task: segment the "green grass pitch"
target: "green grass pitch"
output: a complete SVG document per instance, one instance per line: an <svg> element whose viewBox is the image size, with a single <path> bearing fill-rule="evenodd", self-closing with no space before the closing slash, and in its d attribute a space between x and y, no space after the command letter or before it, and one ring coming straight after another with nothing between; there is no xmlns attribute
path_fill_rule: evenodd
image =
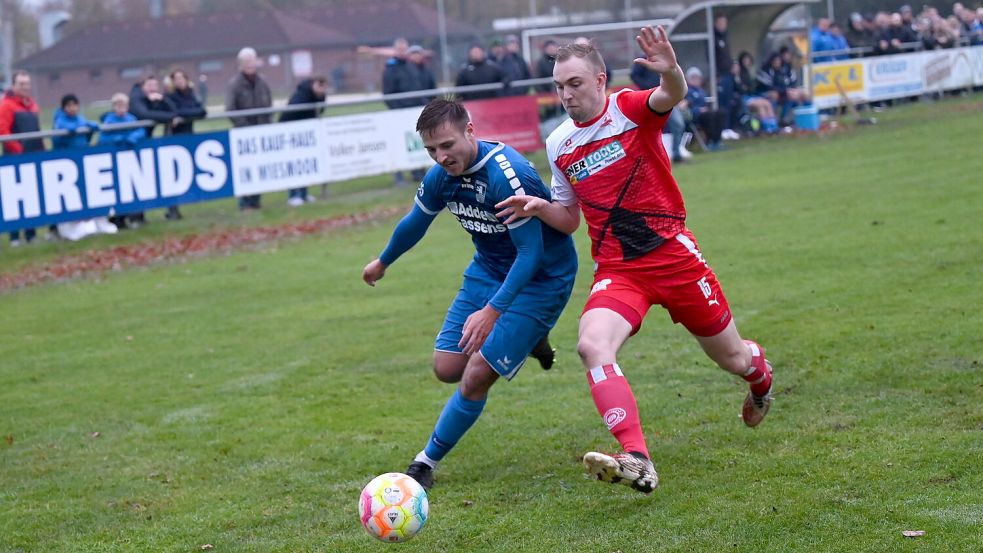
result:
<svg viewBox="0 0 983 553"><path fill-rule="evenodd" d="M391 268L374 290L360 282L361 267L382 249L395 220L198 259L27 288L0 295L0 552L195 551L210 543L214 551L601 552L669 551L978 552L983 548L983 159L983 106L978 98L900 107L879 116L880 124L826 136L760 140L699 158L676 171L690 211L689 223L724 286L742 333L763 343L776 367L777 398L766 422L751 431L737 417L746 386L712 365L693 340L656 308L619 358L638 398L643 424L662 482L651 497L586 479L578 460L585 450L617 448L594 409L575 350L576 324L591 278L585 229L576 235L583 262L576 292L553 334L560 358L550 373L528 363L513 382L495 385L483 417L444 462L431 495L431 518L421 534L406 544L385 546L359 528L356 505L360 488L378 473L402 469L425 442L451 387L437 382L429 372L432 341L470 255L470 243L449 215L441 215L423 242ZM261 216L243 219L228 202L188 207L186 220L80 244L43 244L0 252L0 273L87 248L227 226L266 224L411 202L412 189L392 189L383 177L336 188L330 200L289 212L273 194ZM921 538L903 538L903 530L925 530Z"/></svg>

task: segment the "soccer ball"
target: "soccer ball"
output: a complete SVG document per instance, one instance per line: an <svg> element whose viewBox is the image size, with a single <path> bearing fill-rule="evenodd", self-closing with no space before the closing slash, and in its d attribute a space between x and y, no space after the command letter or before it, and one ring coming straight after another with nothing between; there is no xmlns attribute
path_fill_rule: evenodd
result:
<svg viewBox="0 0 983 553"><path fill-rule="evenodd" d="M386 473L376 477L363 488L358 505L361 524L370 535L386 542L400 542L410 539L420 531L426 523L429 512L429 504L427 494L423 487L410 476L400 473Z"/></svg>

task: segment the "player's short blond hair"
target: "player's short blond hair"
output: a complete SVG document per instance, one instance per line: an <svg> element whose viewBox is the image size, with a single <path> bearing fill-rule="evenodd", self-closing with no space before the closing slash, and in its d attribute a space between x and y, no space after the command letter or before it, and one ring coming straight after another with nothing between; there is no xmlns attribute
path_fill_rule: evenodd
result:
<svg viewBox="0 0 983 553"><path fill-rule="evenodd" d="M124 103L129 104L129 97L124 93L119 92L112 95L110 101L112 106L119 103Z"/></svg>
<svg viewBox="0 0 983 553"><path fill-rule="evenodd" d="M590 67L599 74L606 73L606 65L600 53L594 45L592 41L579 41L561 46L557 49L556 58L557 63L563 62L571 58L576 57L586 60Z"/></svg>

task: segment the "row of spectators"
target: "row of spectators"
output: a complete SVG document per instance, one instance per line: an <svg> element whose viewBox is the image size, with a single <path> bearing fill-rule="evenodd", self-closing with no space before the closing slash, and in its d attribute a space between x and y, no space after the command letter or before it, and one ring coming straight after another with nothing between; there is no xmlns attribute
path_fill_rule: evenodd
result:
<svg viewBox="0 0 983 553"><path fill-rule="evenodd" d="M879 12L866 16L857 12L851 13L844 33L837 23L825 18L819 18L809 34L813 53L836 52L829 55L814 55L813 60L819 62L849 58L848 49L861 49L860 55L884 55L917 48L929 50L955 47L960 44L983 45L983 7L972 10L957 2L951 15L943 18L935 7L924 6L921 12L916 15L910 5L904 5L895 13Z"/></svg>
<svg viewBox="0 0 983 553"><path fill-rule="evenodd" d="M65 94L53 116L52 129L68 132L51 138L51 149L58 150L87 148L91 145L108 146L120 149L132 148L159 129L161 135L192 134L194 122L206 117L206 109L200 96L184 71L178 69L161 78L153 74L146 76L126 93L120 92L111 96L110 109L95 120L88 120L81 111L79 98L73 94ZM17 71L13 76L11 86L0 100L0 136L40 131L39 108L32 96L32 81L29 72ZM226 111L269 107L273 104L269 86L258 73L258 56L253 48L243 48L238 55L239 72L228 84L226 96ZM49 228L49 236L76 240L94 233L116 233L119 228L136 228L146 223L145 213L139 212L107 218L60 224ZM328 86L326 77L316 77L300 82L289 101L290 105L324 102ZM43 138L3 141L3 153L7 155L45 151L46 147ZM270 114L230 117L233 126L239 127L273 122ZM301 109L281 113L280 122L317 117L320 109ZM14 246L33 241L37 234L35 229L27 229L22 232L10 232L10 244ZM290 190L288 204L294 206L313 201L305 188ZM259 195L240 198L240 210L247 211L261 208ZM169 220L181 219L182 215L176 205L166 209L165 218ZM140 120L153 122L150 126L126 126Z"/></svg>

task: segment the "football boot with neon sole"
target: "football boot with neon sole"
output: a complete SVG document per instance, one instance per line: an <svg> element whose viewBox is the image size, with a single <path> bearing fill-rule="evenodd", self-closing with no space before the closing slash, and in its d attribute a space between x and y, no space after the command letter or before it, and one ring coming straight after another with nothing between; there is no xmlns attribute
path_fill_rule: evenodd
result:
<svg viewBox="0 0 983 553"><path fill-rule="evenodd" d="M636 490L647 494L652 492L658 485L658 476L653 464L650 460L640 453L635 452L610 455L597 452L590 452L584 455L583 461L588 473L603 482L624 484Z"/></svg>

